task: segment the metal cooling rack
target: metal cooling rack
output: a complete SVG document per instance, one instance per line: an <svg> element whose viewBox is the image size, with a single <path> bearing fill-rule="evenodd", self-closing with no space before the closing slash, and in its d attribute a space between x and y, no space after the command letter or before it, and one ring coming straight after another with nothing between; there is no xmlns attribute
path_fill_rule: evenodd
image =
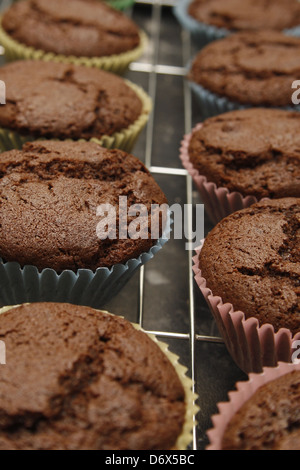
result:
<svg viewBox="0 0 300 470"><path fill-rule="evenodd" d="M236 380L241 380L245 377L236 367L228 356L210 313L194 281L192 269L192 257L194 253L184 249L185 239L179 249L171 239L165 247L165 257L154 261L156 266L147 265L141 269L138 282L137 316L140 326L146 331L154 334L169 344L170 349L177 353L182 361L188 368L189 374L195 383L194 390L199 397L200 411L194 428L192 448L196 450L204 449L207 442L206 431L211 425L210 416L217 411L216 402L227 399L227 392L233 388ZM128 76L132 81L140 81L140 74L145 74L147 86L142 82L153 101L154 109L146 129L143 144L144 148L140 145L133 151L139 158L143 155L145 163L167 194L171 192L171 204L179 200L184 204L189 204L187 239L191 240L193 231L193 205L202 203L190 177L179 163L179 150L180 142L184 134L189 133L195 124L201 121L201 110L194 101L186 78L187 70L186 66L197 51L187 31L182 30L175 18L172 10L177 1L143 0L137 2L131 13L133 18L146 32L149 38L149 47L140 61L132 64ZM168 269L169 258L178 257L178 270L173 270L169 278L172 288L160 289L166 300L175 290L176 301L171 304L185 300L185 306L174 311L174 306L168 305L168 301L164 302L169 317L169 322L162 321L166 311L155 309L162 305L152 277ZM212 229L209 219L205 216L205 233ZM164 138L164 133L173 137L170 146L170 138ZM182 316L185 320L185 329L182 324ZM172 117L177 112L176 120ZM147 276L147 271L153 274Z"/></svg>
<svg viewBox="0 0 300 470"><path fill-rule="evenodd" d="M130 280L120 293L104 307L108 310L138 324L146 331L154 334L169 345L169 349L178 355L181 363L187 367L189 376L194 380L194 390L199 398L196 403L201 407L195 423L191 450L203 450L207 444L206 430L211 426L211 415L217 412L216 404L227 399L227 393L234 388L235 381L245 379L244 374L237 368L229 356L216 328L215 324L198 288L193 281L192 260L193 252L187 251L185 245L188 240L175 240L171 238L162 250ZM189 132L196 123L201 121L201 111L193 99L186 78L186 65L197 51L192 43L189 33L182 30L171 11L177 0L138 0L133 8L125 12L148 34L148 47L139 62L132 63L126 77L144 88L153 99L153 111L150 119L132 152L145 163L167 196L170 206L174 203L189 204L187 239L190 239L193 231L193 205L202 203L190 177L182 167L179 158L180 142L184 134ZM209 219L205 216L205 235L212 227ZM0 0L1 11L10 4L10 0Z"/></svg>

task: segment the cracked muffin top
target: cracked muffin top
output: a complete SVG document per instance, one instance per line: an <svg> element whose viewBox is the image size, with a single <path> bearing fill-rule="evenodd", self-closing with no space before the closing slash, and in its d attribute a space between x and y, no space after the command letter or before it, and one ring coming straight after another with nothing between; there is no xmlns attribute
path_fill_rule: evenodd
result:
<svg viewBox="0 0 300 470"><path fill-rule="evenodd" d="M140 42L139 30L132 20L124 14L97 0L23 0L14 4L3 14L2 27L12 38L25 45L48 52L52 52L58 54L88 57L99 57L119 54L136 48Z"/></svg>
<svg viewBox="0 0 300 470"><path fill-rule="evenodd" d="M6 105L0 107L0 126L7 129L16 131L23 135L30 135L36 137L67 139L81 139L100 138L104 135L110 135L128 127L138 119L142 111L142 103L138 96L126 83L123 79L111 73L96 69L51 62L29 61L17 61L1 67L1 78L6 84Z"/></svg>
<svg viewBox="0 0 300 470"><path fill-rule="evenodd" d="M220 96L225 97L237 103L256 106L292 106L292 83L300 78L300 38L289 37L280 32L266 31L254 33L238 33L212 43L202 49L194 58L188 78L208 90Z"/></svg>
<svg viewBox="0 0 300 470"><path fill-rule="evenodd" d="M21 266L32 265L40 269L51 268L59 272L65 269L76 270L81 268L95 270L99 267L110 267L119 263L124 263L150 250L157 240L151 238L150 229L160 237L164 222L163 217L158 222L151 218L152 203L160 205L167 202L163 193L147 169L136 157L119 150L107 150L93 142L76 142L39 141L25 144L22 150L14 150L2 153L0 161L0 257L5 261L17 261ZM125 208L142 203L147 209L148 214L142 213L139 218L140 224L145 224L147 231L145 236L135 239L124 231L135 218L130 216L124 224L125 228L119 224L119 197L126 197ZM110 229L115 230L107 239L104 235L109 231L103 227L98 231L98 225L105 216L104 208L101 214L97 208L109 204L115 211L115 219L111 220ZM119 237L119 225L121 226L123 235Z"/></svg>
<svg viewBox="0 0 300 470"><path fill-rule="evenodd" d="M299 427L300 423L299 411L300 389L300 371L292 371L261 386L241 407L231 419L224 432L222 443L222 450L300 450L300 431Z"/></svg>
<svg viewBox="0 0 300 470"><path fill-rule="evenodd" d="M66 304L37 303L19 306L0 315L0 337L5 343L7 360L5 366L1 366L0 395L0 449L15 450L137 450L171 449L181 433L185 417L185 391L174 367L156 343L144 333L135 329L129 322L119 317L89 308Z"/></svg>
<svg viewBox="0 0 300 470"><path fill-rule="evenodd" d="M195 169L210 182L214 182L219 187L225 187L233 192L238 191L244 196L252 195L260 199L264 197L278 198L287 197L300 197L300 113L284 111L274 109L253 108L249 109L230 112L205 120L201 128L193 132L189 146L189 158Z"/></svg>
<svg viewBox="0 0 300 470"><path fill-rule="evenodd" d="M198 0L193 0L189 6L188 11L189 15L201 22L231 31L244 31L266 29L278 30L278 31L296 26L300 24L300 5L298 0Z"/></svg>
<svg viewBox="0 0 300 470"><path fill-rule="evenodd" d="M288 328L295 334L300 331L300 198L284 198L276 200L264 200L248 208L234 213L222 220L208 235L199 256L199 267L208 287L212 292L214 296L220 296L224 303L231 303L235 311L241 311L245 313L246 318L256 317L260 325L268 323L273 325L276 332L281 328Z"/></svg>

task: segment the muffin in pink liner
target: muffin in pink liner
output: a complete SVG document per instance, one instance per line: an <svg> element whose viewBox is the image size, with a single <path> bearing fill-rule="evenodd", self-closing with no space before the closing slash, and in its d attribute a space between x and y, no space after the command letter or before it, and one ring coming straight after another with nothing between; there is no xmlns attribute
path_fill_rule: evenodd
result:
<svg viewBox="0 0 300 470"><path fill-rule="evenodd" d="M300 160L297 152L300 142L300 137L298 132L300 121L299 113L263 108L255 108L225 113L198 124L191 133L185 136L181 144L180 157L183 165L192 177L195 184L205 205L206 210L212 222L216 224L223 218L235 211L248 207L264 198L300 197Z"/></svg>
<svg viewBox="0 0 300 470"><path fill-rule="evenodd" d="M300 340L299 309L299 273L299 262L293 262L293 256L300 256L296 245L297 233L291 216L292 210L298 207L299 199L287 198L275 201L263 201L229 216L216 226L198 248L193 259L193 269L196 281L212 313L225 344L234 361L245 372L261 372L263 367L274 367L279 362L291 362L294 341ZM263 231L262 225L258 221L262 213L265 217L267 236ZM280 213L285 211L290 219L289 223L284 223L281 216L277 214L276 210ZM294 235L284 232L293 228ZM223 242L223 248L218 242L218 235ZM246 227L246 235L243 239L242 230ZM256 263L256 267L250 268L251 262ZM277 241L271 236L276 233ZM249 220L249 216L253 222L252 228ZM206 252L202 249L206 243ZM208 253L211 248L211 257ZM240 259L237 255L240 250ZM294 221L298 218L296 213ZM218 262L223 264L218 267ZM209 274L207 269L212 269ZM235 232L233 226L237 227Z"/></svg>
<svg viewBox="0 0 300 470"><path fill-rule="evenodd" d="M279 363L275 368L263 368L262 373L249 375L249 379L245 382L237 382L236 390L229 393L229 401L217 404L219 413L212 417L213 427L207 433L210 443L205 450L300 450L299 427L299 414L297 410L299 403L300 363Z"/></svg>

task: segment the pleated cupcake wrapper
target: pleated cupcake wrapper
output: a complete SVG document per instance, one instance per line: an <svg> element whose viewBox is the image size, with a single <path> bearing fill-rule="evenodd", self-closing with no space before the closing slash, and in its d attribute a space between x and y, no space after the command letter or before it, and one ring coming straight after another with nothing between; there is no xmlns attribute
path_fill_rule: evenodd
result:
<svg viewBox="0 0 300 470"><path fill-rule="evenodd" d="M94 137L89 140L109 149L117 148L130 153L132 150L138 138L148 121L152 108L152 100L142 88L127 80L123 80L139 97L142 103L142 111L138 119L127 128L121 130L110 136L104 135L98 138ZM37 138L31 135L22 135L15 131L3 128L0 128L0 151L5 151L17 148L17 149L21 149L24 143L29 141L44 140L50 140L44 137ZM79 139L79 141L87 141L84 139ZM50 139L53 140L63 140L61 139ZM68 141L73 139L64 139Z"/></svg>
<svg viewBox="0 0 300 470"><path fill-rule="evenodd" d="M95 271L87 269L80 269L76 272L65 270L59 273L49 267L39 271L37 267L29 265L22 267L16 262L3 262L0 258L0 305L12 305L30 302L65 302L80 305L90 306L95 308L102 307L107 301L116 296L138 269L152 259L170 238L172 220L169 213L163 235L150 250L136 258L130 260L123 264L117 264L110 268L100 267Z"/></svg>
<svg viewBox="0 0 300 470"><path fill-rule="evenodd" d="M215 295L207 286L206 280L202 275L199 265L199 257L204 241L202 240L201 245L195 250L196 254L193 258L193 266L194 278L204 297L216 322L219 332L231 356L240 369L247 373L254 372L258 373L262 371L263 367L275 367L278 362L291 362L293 353L293 342L300 339L300 332L293 337L290 329L281 328L276 334L271 324L259 325L259 321L253 317L246 319L245 314L241 311L237 311L231 303L224 304L221 297Z"/></svg>
<svg viewBox="0 0 300 470"><path fill-rule="evenodd" d="M4 48L6 61L25 60L35 60L52 61L66 64L81 65L89 67L93 67L119 74L124 74L130 63L137 60L142 55L147 43L147 35L142 31L139 32L140 38L140 44L135 48L126 52L109 56L97 57L79 57L71 55L69 56L48 52L24 45L11 37L1 26L1 17L0 20L0 43Z"/></svg>
<svg viewBox="0 0 300 470"><path fill-rule="evenodd" d="M185 392L185 401L186 407L185 418L183 428L181 433L178 437L173 450L187 450L193 439L193 430L197 422L197 415L199 411L199 408L197 404L198 397L194 390L194 385L192 379L187 374L188 369L179 362L179 356L170 351L168 345L162 341L158 340L156 336L143 330L139 324L133 323L132 324L136 329L144 332L154 342L155 342L173 366L181 382ZM14 308L16 308L21 304L16 304L14 305L6 306L0 309L0 315ZM115 315L106 311L105 311L101 311L110 315Z"/></svg>
<svg viewBox="0 0 300 470"><path fill-rule="evenodd" d="M190 134L185 135L181 143L180 152L180 158L184 167L191 176L199 192L201 199L204 203L205 209L211 221L215 224L227 216L234 212L248 207L257 202L258 202L255 196L248 196L244 197L240 192L230 192L226 187L218 187L215 183L207 181L207 179L204 175L200 175L198 170L194 168L193 164L190 162L188 150L192 135L196 131L202 127L201 123L195 126L195 127Z"/></svg>
<svg viewBox="0 0 300 470"><path fill-rule="evenodd" d="M181 25L184 29L190 32L193 40L198 47L201 48L212 42L226 37L233 33L224 28L219 28L213 25L206 24L197 20L188 14L188 10L191 0L179 0L176 5L173 9L174 14ZM300 25L295 27L287 29L283 31L286 35L300 37Z"/></svg>
<svg viewBox="0 0 300 470"><path fill-rule="evenodd" d="M199 104L200 104L201 114L202 118L205 119L222 114L226 112L232 111L252 108L257 106L242 104L230 100L226 97L222 97L216 94L196 83L192 81L189 81L189 85ZM283 110L300 112L300 105L292 105L291 101L291 106L275 106L270 108L274 108ZM190 70L191 63L187 65L187 70ZM292 97L292 91L291 94Z"/></svg>
<svg viewBox="0 0 300 470"><path fill-rule="evenodd" d="M277 367L267 368L269 367L264 368L262 372L258 374L252 373L249 376L248 381L244 382L238 382L236 385L237 390L229 393L229 397L227 402L222 402L218 404L218 414L214 415L212 418L213 427L206 432L209 439L210 443L205 450L222 450L222 442L225 431L230 421L237 412L255 393L260 387L295 370L300 370L300 364L296 364L278 363Z"/></svg>
<svg viewBox="0 0 300 470"><path fill-rule="evenodd" d="M199 411L199 408L197 404L198 396L193 390L193 382L187 375L187 368L179 363L179 357L175 354L169 351L169 346L165 343L160 341L152 334L147 333L150 338L157 343L161 350L165 353L169 360L173 365L181 381L185 391L185 399L186 409L185 420L182 432L178 438L173 450L187 450L193 439L193 430L197 423L197 415ZM134 325L139 329L140 329L139 325Z"/></svg>

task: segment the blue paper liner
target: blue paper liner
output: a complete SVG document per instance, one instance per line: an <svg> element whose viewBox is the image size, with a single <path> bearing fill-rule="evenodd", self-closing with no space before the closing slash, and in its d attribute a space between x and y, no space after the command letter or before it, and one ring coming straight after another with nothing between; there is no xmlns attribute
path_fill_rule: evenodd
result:
<svg viewBox="0 0 300 470"><path fill-rule="evenodd" d="M202 117L204 119L222 114L226 112L256 107L262 107L262 105L258 106L243 104L236 102L232 101L226 97L222 97L201 86L201 85L191 81L188 81L191 89L199 103ZM300 105L293 105L289 106L274 106L274 108L290 111L300 112ZM189 70L189 65L187 69Z"/></svg>
<svg viewBox="0 0 300 470"><path fill-rule="evenodd" d="M87 269L80 269L76 272L69 270L65 270L59 273L49 267L39 271L37 267L29 265L22 267L18 262L4 262L0 259L0 306L37 302L63 302L100 308L120 291L139 268L153 258L169 239L172 221L169 213L167 219L166 226L162 236L148 252L141 254L138 258L129 260L124 264L117 264L110 268L100 267L95 271Z"/></svg>
<svg viewBox="0 0 300 470"><path fill-rule="evenodd" d="M195 19L188 14L188 8L192 0L178 0L177 5L173 8L173 12L178 21L184 29L190 32L193 40L197 46L201 48L213 41L223 38L233 33L225 28L219 28L215 26L200 22ZM300 37L300 25L293 28L283 30L285 34L293 36Z"/></svg>

